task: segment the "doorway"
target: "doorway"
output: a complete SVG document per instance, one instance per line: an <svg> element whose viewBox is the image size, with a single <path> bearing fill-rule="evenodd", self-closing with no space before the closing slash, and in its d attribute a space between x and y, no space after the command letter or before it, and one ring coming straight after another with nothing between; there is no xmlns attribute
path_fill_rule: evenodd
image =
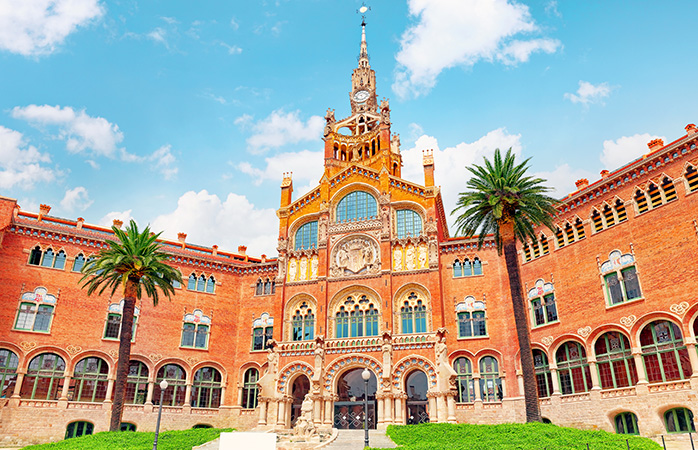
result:
<svg viewBox="0 0 698 450"><path fill-rule="evenodd" d="M363 368L356 368L347 371L338 378L337 389L338 400L334 404L334 427L340 429L364 429L364 420L368 419L368 429L376 429L376 402L377 380L372 371L368 383L368 389L366 390L364 381L361 375ZM364 411L365 399L368 403L368 411Z"/></svg>
<svg viewBox="0 0 698 450"><path fill-rule="evenodd" d="M301 414L302 403L310 389L310 382L306 375L299 375L294 381L292 387L292 396L293 400L291 410L291 427L295 426L296 421Z"/></svg>
<svg viewBox="0 0 698 450"><path fill-rule="evenodd" d="M426 374L420 370L416 370L409 374L405 382L405 391L408 397L406 401L406 408L407 412L406 423L409 424L429 423L427 391L428 389L428 383Z"/></svg>

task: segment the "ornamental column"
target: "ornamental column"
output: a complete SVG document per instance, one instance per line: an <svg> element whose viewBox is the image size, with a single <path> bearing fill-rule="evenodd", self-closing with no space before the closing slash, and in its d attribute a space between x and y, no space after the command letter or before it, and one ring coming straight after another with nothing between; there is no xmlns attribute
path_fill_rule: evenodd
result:
<svg viewBox="0 0 698 450"><path fill-rule="evenodd" d="M473 375L473 379L474 397L475 397L474 402L482 402L481 394L480 377L479 373Z"/></svg>
<svg viewBox="0 0 698 450"><path fill-rule="evenodd" d="M332 409L333 405L333 401L336 401L334 396L330 395L324 397L325 403L325 410L324 425L329 426L333 426L333 421L334 415Z"/></svg>
<svg viewBox="0 0 698 450"><path fill-rule="evenodd" d="M436 393L432 392L427 392L428 402L428 413L430 420L435 419L436 422L438 422L438 412L436 398L435 399ZM411 411L406 411L407 418L410 418Z"/></svg>
<svg viewBox="0 0 698 450"><path fill-rule="evenodd" d="M387 424L392 423L394 419L393 418L392 404L393 400L392 396L389 394L385 394L385 397L383 401L384 403L384 413L385 417L383 422Z"/></svg>
<svg viewBox="0 0 698 450"><path fill-rule="evenodd" d="M458 392L455 390L451 390L446 398L447 402L448 415L447 420L450 423L458 423L455 415L456 410L455 409L455 396Z"/></svg>
<svg viewBox="0 0 698 450"><path fill-rule="evenodd" d="M321 416L322 412L322 395L312 395L313 405L313 422L316 426L320 426L322 424L322 420Z"/></svg>
<svg viewBox="0 0 698 450"><path fill-rule="evenodd" d="M378 424L383 424L384 422L384 406L383 402L385 398L384 394L378 394L375 395L377 407L376 418L376 428ZM368 414L368 411L366 411L366 414Z"/></svg>
<svg viewBox="0 0 698 450"><path fill-rule="evenodd" d="M698 353L696 349L696 343L694 342L692 337L687 337L685 340L685 344L687 348L692 369L692 373L691 377L698 377Z"/></svg>
<svg viewBox="0 0 698 450"><path fill-rule="evenodd" d="M550 367L550 371L553 389L552 395L561 395L560 389L560 385L558 375L558 369L556 368Z"/></svg>
<svg viewBox="0 0 698 450"><path fill-rule="evenodd" d="M16 383L14 387L13 393L11 397L13 399L17 399L21 398L21 395L20 395L24 377L26 372L24 371L17 371L17 376Z"/></svg>
<svg viewBox="0 0 698 450"><path fill-rule="evenodd" d="M394 398L395 406L395 423L400 425L405 424L404 416L403 414L404 410L403 403L403 395L405 395L401 393L397 393Z"/></svg>
<svg viewBox="0 0 698 450"><path fill-rule="evenodd" d="M113 378L108 378L107 390L106 391L104 403L111 404L112 402L112 395L114 384L115 379Z"/></svg>
<svg viewBox="0 0 698 450"><path fill-rule="evenodd" d="M632 354L636 368L638 379L638 384L648 384L648 382L642 358L642 353L640 348L632 348Z"/></svg>
<svg viewBox="0 0 698 450"><path fill-rule="evenodd" d="M596 391L601 389L599 383L599 378L598 371L597 362L594 358L594 360L588 360L589 367L592 380L592 390Z"/></svg>
<svg viewBox="0 0 698 450"><path fill-rule="evenodd" d="M279 399L278 408L277 420L276 425L285 428L285 415L286 417L285 410L285 406L286 404L285 399L281 398L283 399Z"/></svg>
<svg viewBox="0 0 698 450"><path fill-rule="evenodd" d="M258 422L258 425L263 426L267 424L266 418L267 412L267 407L268 399L265 397L259 397L259 402L260 410Z"/></svg>
<svg viewBox="0 0 698 450"><path fill-rule="evenodd" d="M152 406L153 405L152 400L154 388L154 381L148 381L148 386L146 398L146 403L144 404Z"/></svg>

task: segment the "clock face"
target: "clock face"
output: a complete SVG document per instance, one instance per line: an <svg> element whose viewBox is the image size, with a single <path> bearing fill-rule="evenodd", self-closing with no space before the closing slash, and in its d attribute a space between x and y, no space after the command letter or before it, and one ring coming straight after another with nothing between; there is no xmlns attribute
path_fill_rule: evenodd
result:
<svg viewBox="0 0 698 450"><path fill-rule="evenodd" d="M361 103L365 102L369 97L370 95L368 91L366 90L360 90L356 92L355 92L353 96L354 101Z"/></svg>

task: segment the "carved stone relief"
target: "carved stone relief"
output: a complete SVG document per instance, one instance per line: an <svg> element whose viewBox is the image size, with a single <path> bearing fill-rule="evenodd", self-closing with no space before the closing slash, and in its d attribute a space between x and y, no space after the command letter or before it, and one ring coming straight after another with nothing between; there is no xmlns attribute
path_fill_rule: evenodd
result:
<svg viewBox="0 0 698 450"><path fill-rule="evenodd" d="M380 272L380 253L379 248L375 241L365 236L353 236L337 243L332 250L330 266L330 276L335 278L359 275L362 274L376 274Z"/></svg>
<svg viewBox="0 0 698 450"><path fill-rule="evenodd" d="M423 241L400 243L396 243L393 247L392 255L393 271L410 271L426 269L430 267L430 263L431 257L428 244Z"/></svg>

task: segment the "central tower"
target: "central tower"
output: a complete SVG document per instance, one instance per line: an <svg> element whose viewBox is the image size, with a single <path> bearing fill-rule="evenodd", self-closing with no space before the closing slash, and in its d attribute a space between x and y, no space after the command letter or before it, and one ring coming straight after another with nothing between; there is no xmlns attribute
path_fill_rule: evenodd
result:
<svg viewBox="0 0 698 450"><path fill-rule="evenodd" d="M328 109L326 116L326 126L324 131L325 151L325 174L329 177L352 165L361 165L380 171L385 170L391 175L400 177L402 163L400 153L398 135L391 136L390 127L390 109L388 100L384 99L379 103L377 96L375 71L371 68L367 47L366 32L366 22L362 19L361 28L361 41L357 67L353 71L351 77L350 105L351 113L347 118L336 120L334 109Z"/></svg>

